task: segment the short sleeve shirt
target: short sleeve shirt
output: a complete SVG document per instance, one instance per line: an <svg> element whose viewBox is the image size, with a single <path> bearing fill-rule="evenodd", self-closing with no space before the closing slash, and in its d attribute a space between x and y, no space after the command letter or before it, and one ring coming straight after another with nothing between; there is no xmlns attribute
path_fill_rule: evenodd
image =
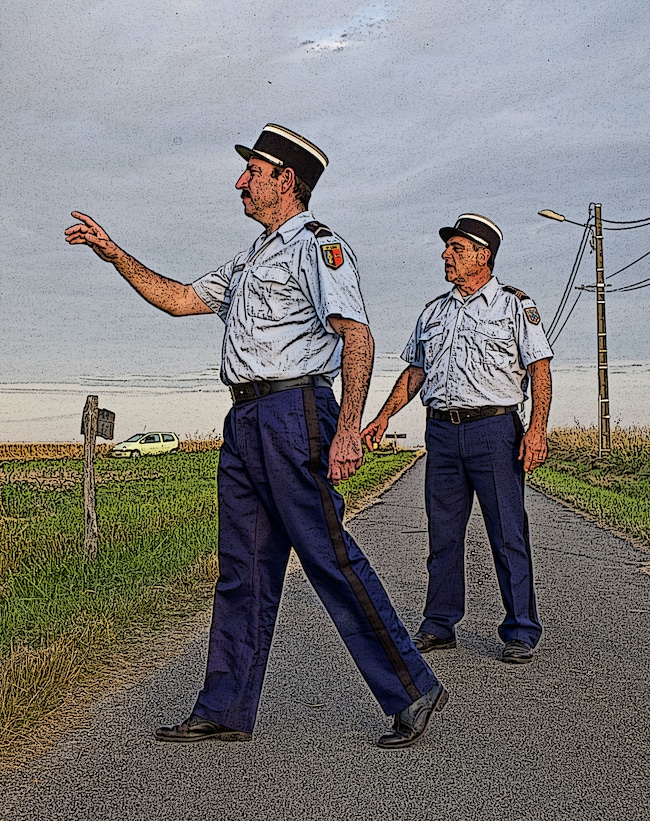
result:
<svg viewBox="0 0 650 821"><path fill-rule="evenodd" d="M316 221L310 212L306 211L291 218L271 235L262 234L251 247L217 270L193 282L194 291L225 323L222 357L221 378L227 385L259 380L287 379L320 373L333 380L340 370L341 340L327 321L329 316L336 315L368 324L360 289L356 258L346 242Z"/></svg>
<svg viewBox="0 0 650 821"><path fill-rule="evenodd" d="M504 287L493 276L479 291L464 299L456 288L432 301L420 316L401 357L408 363L425 370L426 376L421 392L422 403L437 409L519 405L525 398L528 382L527 366L538 360L552 358L553 353L545 335L536 306L524 293Z"/></svg>

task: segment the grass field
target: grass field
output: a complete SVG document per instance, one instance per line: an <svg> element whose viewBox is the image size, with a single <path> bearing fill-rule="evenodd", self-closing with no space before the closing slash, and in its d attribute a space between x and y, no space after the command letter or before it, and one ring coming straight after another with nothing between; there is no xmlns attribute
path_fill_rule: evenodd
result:
<svg viewBox="0 0 650 821"><path fill-rule="evenodd" d="M598 457L598 429L577 427L553 429L549 435L549 459L528 478L531 486L559 499L588 514L609 527L650 547L650 428L614 429L611 433L611 452Z"/></svg>
<svg viewBox="0 0 650 821"><path fill-rule="evenodd" d="M210 442L206 451L187 447L187 452L132 460L96 459L97 507L100 542L98 556L91 561L83 555L82 459L38 446L38 458L6 458L0 462L0 757L10 755L11 746L61 703L73 687L96 674L134 631L150 631L164 627L181 614L194 612L209 605L217 573L217 531L216 476L219 452ZM363 466L356 476L339 487L352 510L415 460L411 451L380 451L367 455Z"/></svg>

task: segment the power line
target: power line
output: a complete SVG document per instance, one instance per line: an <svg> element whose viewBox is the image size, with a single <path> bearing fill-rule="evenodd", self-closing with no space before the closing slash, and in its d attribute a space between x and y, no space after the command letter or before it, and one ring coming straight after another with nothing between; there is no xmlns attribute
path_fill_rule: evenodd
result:
<svg viewBox="0 0 650 821"><path fill-rule="evenodd" d="M566 326L584 291L596 292L597 285L588 285L578 286L580 292L576 298L561 326L557 329L558 324L564 312L587 246L588 236L593 233L592 214L592 206L590 205L588 222L584 225L584 230L580 244L560 302L548 330L548 337L551 345L555 344ZM630 230L634 228L646 227L650 226L650 217L638 220L620 221L601 219L601 223L606 223L623 227L610 228L606 226L601 226L603 230ZM614 289L608 289L606 293L626 292L636 290L650 286L650 277L631 284ZM607 277L609 279L623 272L644 259L650 255L650 250L640 257Z"/></svg>
<svg viewBox="0 0 650 821"><path fill-rule="evenodd" d="M637 223L643 223L650 222L650 217L637 220L620 221L608 220L604 218L600 221L612 224L625 225L629 225Z"/></svg>
<svg viewBox="0 0 650 821"><path fill-rule="evenodd" d="M613 273L607 276L606 278L609 279L618 274L626 270L646 257L650 255L650 250L637 259L624 267Z"/></svg>
<svg viewBox="0 0 650 821"><path fill-rule="evenodd" d="M650 278L648 278L632 284L616 289L611 290L613 291L608 291L608 293L623 292L631 291L650 286Z"/></svg>
<svg viewBox="0 0 650 821"><path fill-rule="evenodd" d="M615 227L617 228L611 227L603 226L603 230L613 231L617 231L632 230L638 228L646 227L650 225L650 220L642 223L643 224L628 225L624 227Z"/></svg>
<svg viewBox="0 0 650 821"><path fill-rule="evenodd" d="M565 308L575 281L587 244L588 237L591 231L591 227L588 223L585 227L577 254L559 305L549 327L548 334L552 335L556 327Z"/></svg>
<svg viewBox="0 0 650 821"><path fill-rule="evenodd" d="M568 322L578 302L582 295L581 291L576 298L576 299L559 331L555 334L553 338L549 340L551 346L555 345L564 328Z"/></svg>

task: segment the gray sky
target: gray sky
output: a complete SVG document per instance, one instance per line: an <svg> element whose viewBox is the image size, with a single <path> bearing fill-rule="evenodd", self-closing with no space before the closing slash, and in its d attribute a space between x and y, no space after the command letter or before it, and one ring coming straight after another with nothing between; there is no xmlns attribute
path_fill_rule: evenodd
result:
<svg viewBox="0 0 650 821"><path fill-rule="evenodd" d="M289 0L283 3L205 1L43 0L32 4L7 0L0 16L3 140L0 291L3 347L0 382L61 381L103 375L194 372L218 364L221 325L215 317L172 320L144 303L112 270L85 248L69 248L62 239L74 208L94 216L122 247L159 272L186 282L215 268L252 242L261 226L245 218L234 184L243 166L233 143L252 144L266 122L277 122L306 135L330 156L330 165L313 195L312 211L351 243L360 261L364 294L379 353L399 353L425 303L445 289L438 230L466 210L486 214L499 223L505 235L495 274L534 296L547 326L555 312L581 238L581 228L538 218L540 208L552 208L579 222L586 220L589 202L602 202L604 218L627 221L650 216L648 177L649 5L641 0L574 2L351 2L347 0ZM648 359L650 288L612 296L607 302L610 360ZM595 307L593 294L584 296L555 348L558 362L595 360ZM606 274L650 251L650 228L605 234ZM650 276L650 257L611 281L622 286ZM594 255L586 257L576 283L594 282Z"/></svg>

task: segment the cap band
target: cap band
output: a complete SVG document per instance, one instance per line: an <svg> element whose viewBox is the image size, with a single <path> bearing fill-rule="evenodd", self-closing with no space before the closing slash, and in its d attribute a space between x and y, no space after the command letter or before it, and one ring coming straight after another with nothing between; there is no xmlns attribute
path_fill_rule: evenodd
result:
<svg viewBox="0 0 650 821"><path fill-rule="evenodd" d="M498 234L500 242L503 240L503 234L496 224L487 218L477 214L463 214L458 219L455 227L461 227L461 222L472 222L479 223L483 226L486 226L490 229Z"/></svg>
<svg viewBox="0 0 650 821"><path fill-rule="evenodd" d="M495 258L503 237L501 230L491 220L478 214L463 214L457 220L453 228L447 227L440 229L439 234L443 241L448 242L452 236L462 236L490 250L492 260Z"/></svg>
<svg viewBox="0 0 650 821"><path fill-rule="evenodd" d="M327 166L329 161L326 155L310 142L304 138L285 128L272 124L267 124L263 130L274 133L282 137L292 139L303 148L309 152L325 167Z"/></svg>
<svg viewBox="0 0 650 821"><path fill-rule="evenodd" d="M277 166L291 167L299 178L312 190L329 162L327 157L323 152L310 142L296 133L275 124L267 124L252 149L239 145L234 146L238 153L247 160L254 155L259 157Z"/></svg>

